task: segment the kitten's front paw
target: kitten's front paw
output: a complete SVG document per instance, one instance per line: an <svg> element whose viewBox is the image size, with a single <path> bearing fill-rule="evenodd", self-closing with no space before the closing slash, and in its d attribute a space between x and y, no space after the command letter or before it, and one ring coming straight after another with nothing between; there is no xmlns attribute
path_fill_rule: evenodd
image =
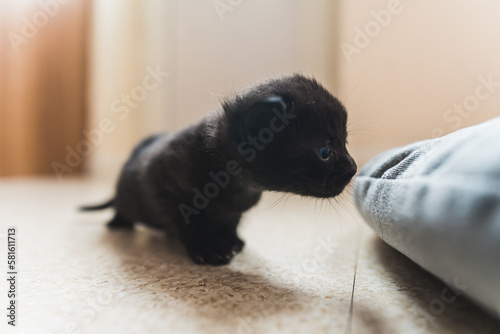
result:
<svg viewBox="0 0 500 334"><path fill-rule="evenodd" d="M186 247L189 255L194 262L198 264L220 265L224 265L229 263L235 255L242 251L244 244L244 242L236 236L230 237L224 237L216 235L192 235L186 243Z"/></svg>

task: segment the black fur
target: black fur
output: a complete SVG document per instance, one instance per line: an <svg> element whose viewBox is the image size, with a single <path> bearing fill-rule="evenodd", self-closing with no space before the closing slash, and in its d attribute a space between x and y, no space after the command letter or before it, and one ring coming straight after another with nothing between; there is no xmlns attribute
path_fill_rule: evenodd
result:
<svg viewBox="0 0 500 334"><path fill-rule="evenodd" d="M80 210L83 211L94 211L101 210L107 208L112 207L114 203L114 199L113 199L99 205L89 206L84 206L80 207Z"/></svg>
<svg viewBox="0 0 500 334"><path fill-rule="evenodd" d="M175 227L190 256L196 263L217 265L226 264L241 250L244 244L237 234L237 226L243 213L258 202L264 190L286 192L322 198L332 197L340 194L356 172L356 164L346 150L346 110L339 101L314 80L300 75L294 75L271 80L255 86L223 103L222 108L210 114L198 123L176 133L156 135L145 140L136 147L121 173L115 197L112 202L116 212L115 218L109 223L109 227L132 227L137 222L163 229L171 226ZM330 157L325 161L319 158L317 149L327 144Z"/></svg>

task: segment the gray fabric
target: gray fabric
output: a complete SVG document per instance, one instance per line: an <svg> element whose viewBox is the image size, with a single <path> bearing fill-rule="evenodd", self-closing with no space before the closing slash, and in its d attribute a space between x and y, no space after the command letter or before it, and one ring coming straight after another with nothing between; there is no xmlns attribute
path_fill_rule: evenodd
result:
<svg viewBox="0 0 500 334"><path fill-rule="evenodd" d="M482 124L461 130L440 138L419 142L383 153L368 163L354 182L357 207L368 223L383 240L444 281L451 287L462 292L478 302L500 318L500 117Z"/></svg>

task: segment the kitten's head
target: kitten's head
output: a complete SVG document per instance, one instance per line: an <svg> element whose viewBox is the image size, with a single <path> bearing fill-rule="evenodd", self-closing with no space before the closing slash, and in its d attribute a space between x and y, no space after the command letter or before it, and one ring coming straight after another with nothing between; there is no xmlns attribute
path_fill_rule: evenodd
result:
<svg viewBox="0 0 500 334"><path fill-rule="evenodd" d="M233 150L238 152L234 158L240 163L250 184L261 189L289 192L305 196L325 198L340 194L356 172L356 165L346 148L347 132L346 128L347 114L343 105L324 88L314 80L300 75L294 75L272 80L253 87L241 95L224 103L226 126L230 134Z"/></svg>

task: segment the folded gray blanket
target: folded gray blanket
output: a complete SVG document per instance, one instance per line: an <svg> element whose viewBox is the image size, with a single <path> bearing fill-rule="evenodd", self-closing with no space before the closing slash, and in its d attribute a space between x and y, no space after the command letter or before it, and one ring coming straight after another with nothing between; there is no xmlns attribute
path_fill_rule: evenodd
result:
<svg viewBox="0 0 500 334"><path fill-rule="evenodd" d="M419 142L383 153L368 163L354 182L357 207L368 223L384 241L445 282L452 288L462 292L479 303L500 318L500 117L482 124L461 130L440 138Z"/></svg>

